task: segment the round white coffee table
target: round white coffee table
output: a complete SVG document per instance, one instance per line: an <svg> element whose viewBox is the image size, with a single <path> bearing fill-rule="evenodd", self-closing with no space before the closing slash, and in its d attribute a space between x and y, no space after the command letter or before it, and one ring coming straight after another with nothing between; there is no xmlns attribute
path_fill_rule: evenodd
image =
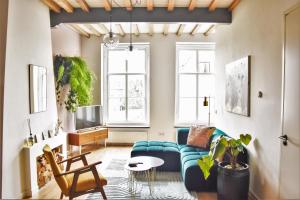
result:
<svg viewBox="0 0 300 200"><path fill-rule="evenodd" d="M135 176L138 172L144 174L148 182L149 189L150 193L151 196L152 194L152 186L151 181L152 183L155 179L156 175L156 168L163 165L165 161L161 159L156 157L146 156L136 156L138 157L133 157L128 160L124 167L124 168L128 170L129 173L128 178L129 187L129 191L135 194L136 193L137 183ZM130 167L129 164L136 164L136 166L134 166Z"/></svg>

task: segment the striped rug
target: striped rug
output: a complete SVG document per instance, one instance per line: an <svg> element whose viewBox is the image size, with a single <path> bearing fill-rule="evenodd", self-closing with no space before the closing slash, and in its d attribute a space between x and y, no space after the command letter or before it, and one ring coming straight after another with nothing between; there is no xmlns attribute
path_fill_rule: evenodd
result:
<svg viewBox="0 0 300 200"><path fill-rule="evenodd" d="M145 178L142 174L136 177L137 181L137 185L135 193L129 192L128 186L127 171L125 171L123 167L127 160L112 159L112 160L103 172L103 175L107 178L108 182L107 186L103 187L107 196L108 200L128 200L132 199L139 200L197 200L197 194L188 192L185 187L179 172L157 172L156 179L151 186L153 186L152 195L150 193L147 180ZM97 200L102 199L101 193L96 193L88 195L87 199L93 200ZM112 176L116 174L119 176Z"/></svg>

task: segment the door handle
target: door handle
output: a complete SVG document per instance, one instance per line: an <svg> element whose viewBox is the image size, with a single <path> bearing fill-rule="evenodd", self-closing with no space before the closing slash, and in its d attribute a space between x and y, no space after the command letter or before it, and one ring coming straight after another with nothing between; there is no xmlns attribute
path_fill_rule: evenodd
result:
<svg viewBox="0 0 300 200"><path fill-rule="evenodd" d="M288 142L288 136L286 134L279 137L279 139L281 139L284 146L287 146Z"/></svg>

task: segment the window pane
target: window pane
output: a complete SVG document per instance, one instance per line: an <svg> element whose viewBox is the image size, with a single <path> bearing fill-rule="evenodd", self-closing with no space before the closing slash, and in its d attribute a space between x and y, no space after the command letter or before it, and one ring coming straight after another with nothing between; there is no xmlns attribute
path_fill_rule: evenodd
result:
<svg viewBox="0 0 300 200"><path fill-rule="evenodd" d="M214 94L215 87L214 86L214 77L211 75L199 75L198 84L198 97L204 97L213 96Z"/></svg>
<svg viewBox="0 0 300 200"><path fill-rule="evenodd" d="M199 72L202 73L212 73L214 70L214 60L215 54L214 56L214 51L208 50L199 50L198 52Z"/></svg>
<svg viewBox="0 0 300 200"><path fill-rule="evenodd" d="M179 72L197 72L196 50L180 50L179 53Z"/></svg>
<svg viewBox="0 0 300 200"><path fill-rule="evenodd" d="M179 121L184 122L191 122L196 121L196 98L180 98L179 101Z"/></svg>
<svg viewBox="0 0 300 200"><path fill-rule="evenodd" d="M196 76L198 75L180 75L179 82L179 97L196 97Z"/></svg>
<svg viewBox="0 0 300 200"><path fill-rule="evenodd" d="M110 75L108 78L109 93L109 97L125 97L125 75Z"/></svg>
<svg viewBox="0 0 300 200"><path fill-rule="evenodd" d="M210 105L210 122L213 122L214 112L214 98L211 98L207 99L209 103L209 106L203 106L203 104L204 98L199 98L198 102L199 107L198 114L198 121L201 122L205 122L203 123L208 124L208 119L209 107Z"/></svg>
<svg viewBox="0 0 300 200"><path fill-rule="evenodd" d="M125 98L110 98L109 101L108 116L110 121L125 121L126 119L126 107Z"/></svg>
<svg viewBox="0 0 300 200"><path fill-rule="evenodd" d="M122 73L126 72L126 51L124 50L109 50L108 53L108 73Z"/></svg>
<svg viewBox="0 0 300 200"><path fill-rule="evenodd" d="M145 73L145 61L146 63L145 56L145 50L140 50L136 49L127 54L128 62L128 72L131 73Z"/></svg>
<svg viewBox="0 0 300 200"><path fill-rule="evenodd" d="M145 97L145 76L143 75L128 75L128 97Z"/></svg>
<svg viewBox="0 0 300 200"><path fill-rule="evenodd" d="M140 122L145 121L145 99L143 98L128 98L128 121Z"/></svg>

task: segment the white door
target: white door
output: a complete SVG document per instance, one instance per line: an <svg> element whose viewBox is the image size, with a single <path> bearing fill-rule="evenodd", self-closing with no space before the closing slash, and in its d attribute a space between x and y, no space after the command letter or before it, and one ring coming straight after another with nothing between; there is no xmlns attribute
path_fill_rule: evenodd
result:
<svg viewBox="0 0 300 200"><path fill-rule="evenodd" d="M289 11L285 16L285 26L284 71L283 102L282 135L287 135L288 138L287 145L281 144L280 189L280 197L283 199L300 199L300 5Z"/></svg>

